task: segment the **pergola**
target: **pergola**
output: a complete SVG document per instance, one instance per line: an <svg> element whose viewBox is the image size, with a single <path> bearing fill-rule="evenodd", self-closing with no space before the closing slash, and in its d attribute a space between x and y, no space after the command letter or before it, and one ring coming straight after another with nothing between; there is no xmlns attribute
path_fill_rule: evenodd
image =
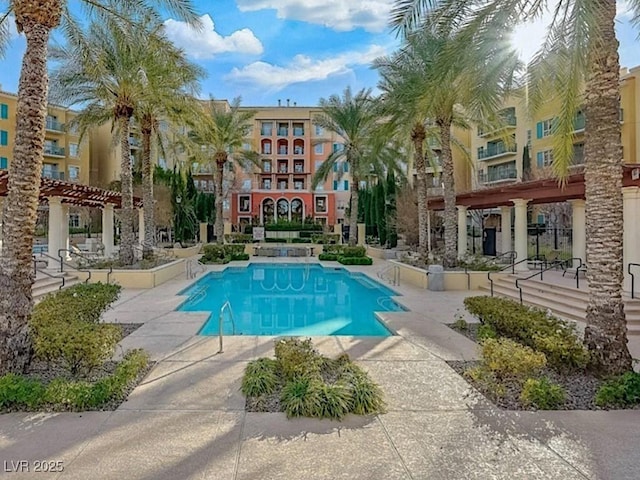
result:
<svg viewBox="0 0 640 480"><path fill-rule="evenodd" d="M577 172L567 177L562 184L556 179L542 179L499 186L468 192L461 193L456 196L456 206L458 210L458 255L465 256L467 248L467 210L501 208L501 242L503 251L515 250L519 259L527 258L527 205L568 202L572 205L572 241L573 257L586 261L585 195L584 172ZM624 222L624 264L640 263L640 164L628 164L623 166L623 185L622 189ZM429 208L436 211L444 209L444 198L436 197L428 200ZM515 208L514 223L514 239L511 238L511 207ZM630 292L630 277L625 270L624 289ZM527 269L526 262L517 266L521 269Z"/></svg>
<svg viewBox="0 0 640 480"><path fill-rule="evenodd" d="M49 256L55 257L60 249L69 249L69 224L68 220L69 206L101 208L103 225L102 242L105 247L105 255L110 256L114 250L114 237L113 233L114 219L114 208L121 208L122 193L96 187L42 177L40 186L39 201L42 205L49 204L49 223L48 240ZM0 172L0 208L8 190L8 171L4 170ZM140 198L134 197L134 207L139 209L139 218L140 224L139 233L142 238L144 232L142 202ZM49 260L50 266L55 266L55 258ZM2 242L2 231L0 222L0 247Z"/></svg>

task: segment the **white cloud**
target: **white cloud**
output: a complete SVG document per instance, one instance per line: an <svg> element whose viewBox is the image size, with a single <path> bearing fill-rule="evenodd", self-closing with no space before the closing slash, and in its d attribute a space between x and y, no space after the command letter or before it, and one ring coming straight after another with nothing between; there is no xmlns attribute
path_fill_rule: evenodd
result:
<svg viewBox="0 0 640 480"><path fill-rule="evenodd" d="M369 49L363 52L347 52L328 59L313 59L305 55L297 55L285 66L274 65L269 63L260 61L252 63L242 68L234 68L226 78L232 80L255 85L277 91L291 84L304 82L324 80L332 76L339 75L352 72L351 67L369 64L376 58L387 53L383 47L373 44Z"/></svg>
<svg viewBox="0 0 640 480"><path fill-rule="evenodd" d="M387 25L391 8L395 0L236 0L240 11L254 11L266 9L273 9L277 11L278 18L304 21L310 23L320 24L338 31L348 31L360 27L372 32L382 32Z"/></svg>
<svg viewBox="0 0 640 480"><path fill-rule="evenodd" d="M197 59L210 59L218 54L232 52L260 55L263 51L263 45L250 29L242 29L234 32L230 35L225 37L216 32L214 22L210 15L206 14L201 17L202 29L198 30L194 29L185 22L169 19L164 22L166 35L176 46L181 48L190 56Z"/></svg>

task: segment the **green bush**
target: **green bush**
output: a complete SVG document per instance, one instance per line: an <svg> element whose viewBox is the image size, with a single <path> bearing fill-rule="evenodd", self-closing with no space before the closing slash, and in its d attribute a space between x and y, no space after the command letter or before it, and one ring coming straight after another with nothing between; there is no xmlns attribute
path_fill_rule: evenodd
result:
<svg viewBox="0 0 640 480"><path fill-rule="evenodd" d="M294 221L279 221L276 223L265 224L265 231L322 231L324 227L320 224L310 223L302 223Z"/></svg>
<svg viewBox="0 0 640 480"><path fill-rule="evenodd" d="M65 320L72 321L79 320L85 322L98 323L103 313L119 296L121 289L119 285L105 284L99 282L94 284L78 284L47 296L35 306L32 315L32 322L38 323L48 322L53 318L63 316Z"/></svg>
<svg viewBox="0 0 640 480"><path fill-rule="evenodd" d="M338 259L338 255L330 253L320 253L318 256L318 260L323 261L337 261Z"/></svg>
<svg viewBox="0 0 640 480"><path fill-rule="evenodd" d="M469 368L464 372L464 376L480 387L484 391L492 398L495 400L499 399L505 396L506 392L506 388L496 377L494 373L483 366Z"/></svg>
<svg viewBox="0 0 640 480"><path fill-rule="evenodd" d="M627 373L608 381L600 387L596 394L595 400L597 405L603 407L632 407L640 404L640 373L632 372Z"/></svg>
<svg viewBox="0 0 640 480"><path fill-rule="evenodd" d="M495 339L488 338L483 341L481 347L482 365L494 374L499 381L511 378L518 380L523 380L529 377L534 377L538 375L546 365L547 361L545 355L530 348L507 338Z"/></svg>
<svg viewBox="0 0 640 480"><path fill-rule="evenodd" d="M344 246L342 250L341 255L345 257L365 257L366 253L366 248L363 246Z"/></svg>
<svg viewBox="0 0 640 480"><path fill-rule="evenodd" d="M296 244L305 243L312 243L311 238L300 238L302 237L295 238L295 237L290 239L291 241L291 243L298 243Z"/></svg>
<svg viewBox="0 0 640 480"><path fill-rule="evenodd" d="M246 234L234 233L225 235L225 242L232 244L243 244L252 243L253 239L252 234Z"/></svg>
<svg viewBox="0 0 640 480"><path fill-rule="evenodd" d="M343 250L345 247L344 245L324 244L323 247L323 253L329 254L333 254L337 256L343 255L342 254Z"/></svg>
<svg viewBox="0 0 640 480"><path fill-rule="evenodd" d="M453 328L460 331L467 331L469 327L467 321L463 318L457 318L452 325Z"/></svg>
<svg viewBox="0 0 640 480"><path fill-rule="evenodd" d="M589 357L588 352L576 334L575 325L557 318L540 309L527 307L511 300L494 297L468 297L464 301L467 310L478 318L482 323L492 326L497 334L513 339L544 353L551 367L559 370L583 368L587 365Z"/></svg>
<svg viewBox="0 0 640 480"><path fill-rule="evenodd" d="M246 246L245 244L227 244L223 246L223 251L225 255L226 256L231 257L235 255L240 255L244 254Z"/></svg>
<svg viewBox="0 0 640 480"><path fill-rule="evenodd" d="M203 257L199 260L203 263L228 263L227 256L223 245L213 244L208 244L203 246Z"/></svg>
<svg viewBox="0 0 640 480"><path fill-rule="evenodd" d="M481 340L485 339L490 338L494 339L498 337L498 335L494 328L491 325L487 324L480 324L478 328L477 335L478 339Z"/></svg>
<svg viewBox="0 0 640 480"><path fill-rule="evenodd" d="M330 384L318 382L312 382L310 388L310 394L313 398L317 394L319 406L315 410L310 413L312 417L335 419L340 420L350 411L352 400L350 390L345 384L341 383Z"/></svg>
<svg viewBox="0 0 640 480"><path fill-rule="evenodd" d="M314 349L310 338L303 340L296 338L278 339L275 344L275 356L278 363L285 378L290 379L298 375L304 375L319 368L319 353Z"/></svg>
<svg viewBox="0 0 640 480"><path fill-rule="evenodd" d="M249 362L246 368L241 387L242 393L248 396L258 397L272 393L278 383L277 371L278 363L274 360L266 358L262 358Z"/></svg>
<svg viewBox="0 0 640 480"><path fill-rule="evenodd" d="M148 356L143 350L133 350L126 353L123 359L117 366L113 374L93 383L85 381L76 381L60 378L55 379L45 386L41 381L29 379L11 373L0 378L0 410L15 410L32 411L44 408L55 411L76 411L101 408L113 400L122 401L130 385L148 364Z"/></svg>
<svg viewBox="0 0 640 480"><path fill-rule="evenodd" d="M552 383L546 376L538 379L531 378L526 380L523 387L520 398L521 402L526 406L532 406L541 410L551 410L556 409L565 402L566 394L562 386Z"/></svg>
<svg viewBox="0 0 640 480"><path fill-rule="evenodd" d="M382 396L382 392L379 386L369 379L367 375L357 374L352 376L351 385L351 411L356 414L366 415L385 412L385 403Z"/></svg>
<svg viewBox="0 0 640 480"><path fill-rule="evenodd" d="M338 262L344 265L373 265L373 259L369 257L354 257L340 256L338 258Z"/></svg>
<svg viewBox="0 0 640 480"><path fill-rule="evenodd" d="M325 234L319 235L315 234L317 235L312 235L312 242L318 244L328 245L333 244L338 244L340 241L340 234Z"/></svg>
<svg viewBox="0 0 640 480"><path fill-rule="evenodd" d="M320 390L314 386L317 381L315 381L308 377L297 377L289 381L283 388L280 400L284 411L289 418L303 416L314 417L321 407L321 403Z"/></svg>
<svg viewBox="0 0 640 480"><path fill-rule="evenodd" d="M233 261L246 261L250 259L250 255L246 253L241 253L243 254L236 254L231 256L230 260Z"/></svg>

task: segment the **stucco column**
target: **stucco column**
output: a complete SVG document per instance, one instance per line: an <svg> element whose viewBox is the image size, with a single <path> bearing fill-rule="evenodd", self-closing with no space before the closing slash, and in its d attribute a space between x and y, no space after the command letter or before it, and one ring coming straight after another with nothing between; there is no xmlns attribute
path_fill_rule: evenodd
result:
<svg viewBox="0 0 640 480"><path fill-rule="evenodd" d="M333 232L334 234L339 236L338 239L338 244L342 244L342 224L340 224L336 223L333 227Z"/></svg>
<svg viewBox="0 0 640 480"><path fill-rule="evenodd" d="M206 223L200 223L199 226L199 239L201 243L206 244L208 240L208 224Z"/></svg>
<svg viewBox="0 0 640 480"><path fill-rule="evenodd" d="M631 277L628 273L628 263L640 263L640 219L637 214L640 210L640 187L622 187L623 197L623 263L624 275L623 290L627 292L631 292ZM632 267L631 270L634 274L636 280L635 285L636 296L640 297L640 267Z"/></svg>
<svg viewBox="0 0 640 480"><path fill-rule="evenodd" d="M366 225L363 223L358 223L357 226L357 245L359 245L364 246L366 241Z"/></svg>
<svg viewBox="0 0 640 480"><path fill-rule="evenodd" d="M529 201L528 199L512 199L515 209L515 231L514 248L517 254L517 263L527 258L528 258L528 250L527 239L528 235L527 228L527 205ZM516 271L528 271L528 266L526 261L515 266Z"/></svg>
<svg viewBox="0 0 640 480"><path fill-rule="evenodd" d="M231 235L232 233L232 226L231 222L227 221L224 221L223 228L223 239L226 238L227 235Z"/></svg>
<svg viewBox="0 0 640 480"><path fill-rule="evenodd" d="M139 226L138 236L140 245L141 244L145 243L144 242L145 235L144 234L145 227L144 226L144 209L142 208L138 208Z"/></svg>
<svg viewBox="0 0 640 480"><path fill-rule="evenodd" d="M62 225L65 219L63 206L61 197L48 197L49 208L48 231L48 268L52 270L59 270L60 266L58 258L58 250L66 247L63 237L63 230ZM68 218L67 220L67 235L68 233Z"/></svg>
<svg viewBox="0 0 640 480"><path fill-rule="evenodd" d="M62 246L59 248L63 248L69 250L70 245L69 224L69 206L63 203L62 208L63 220L61 224L61 240ZM70 256L69 252L61 252L64 256L65 260L70 260ZM57 251L56 254L57 257Z"/></svg>
<svg viewBox="0 0 640 480"><path fill-rule="evenodd" d="M461 258L465 256L467 252L467 207L465 206L459 205L455 207L458 209L458 258Z"/></svg>
<svg viewBox="0 0 640 480"><path fill-rule="evenodd" d="M573 258L580 258L584 264L586 261L586 233L585 210L585 200L579 199L574 200L568 200L572 207L572 254ZM574 268L578 267L578 262L574 261Z"/></svg>
<svg viewBox="0 0 640 480"><path fill-rule="evenodd" d="M501 253L512 251L511 220L511 206L500 206L501 216Z"/></svg>
<svg viewBox="0 0 640 480"><path fill-rule="evenodd" d="M102 242L104 246L104 255L107 257L112 257L114 250L114 204L105 204L102 210Z"/></svg>

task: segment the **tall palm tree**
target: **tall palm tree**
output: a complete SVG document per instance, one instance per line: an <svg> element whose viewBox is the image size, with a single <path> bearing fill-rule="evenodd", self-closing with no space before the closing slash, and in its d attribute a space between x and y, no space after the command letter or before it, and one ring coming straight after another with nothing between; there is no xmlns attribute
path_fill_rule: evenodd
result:
<svg viewBox="0 0 640 480"><path fill-rule="evenodd" d="M31 289L34 278L31 267L31 257L39 195L40 179L43 158L48 89L47 57L48 43L51 32L62 24L66 32L73 32L75 23L69 11L66 0L12 0L2 3L8 7L0 22L0 54L4 51L9 38L8 13L13 13L18 31L26 38L26 49L23 59L18 89L16 133L12 159L9 169L8 191L3 210L3 246L0 258L0 374L9 371L21 372L25 369L30 360L31 346L27 324L33 304ZM161 0L157 2L146 0L112 0L100 3L87 0L82 2L90 12L105 18L117 14L114 7L126 5L139 11L155 12L162 10L191 22L198 22L190 0Z"/></svg>
<svg viewBox="0 0 640 480"><path fill-rule="evenodd" d="M498 36L469 43L457 32L439 33L431 29L423 29L408 36L400 51L391 57L379 59L376 63L381 72L383 80L381 86L400 126L407 134L405 125L409 125L418 177L417 181L420 229L426 231L426 165L422 151L427 132L424 123L431 119L436 127L440 141L442 173L444 196L445 251L443 261L445 267L453 267L457 262L457 223L456 196L452 145L456 142L451 133L453 126L467 129L472 122L485 124L499 122L497 112L504 94L510 88L513 75L519 64L515 52ZM459 44L466 44L466 48L457 55L455 63L450 60L449 53Z"/></svg>
<svg viewBox="0 0 640 480"><path fill-rule="evenodd" d="M312 188L316 188L334 169L334 165L343 162L349 164L351 171L350 199L349 244L354 246L357 241L358 196L360 181L373 173L378 174L378 178L383 178L384 171L389 168L401 173L397 165L398 154L389 144L391 137L388 123L381 121L381 111L369 88L364 89L353 95L348 86L342 96L332 95L327 99L321 98L319 102L321 113L314 118L315 124L340 137L343 142L343 148L334 150L322 164L313 177Z"/></svg>
<svg viewBox="0 0 640 480"><path fill-rule="evenodd" d="M242 168L248 169L259 164L259 155L255 150L245 147L253 124L254 111L241 109L241 100L238 96L229 104L211 99L203 105L199 115L189 125L191 130L186 145L192 161L202 165L212 165L214 169L215 193L215 233L218 243L224 243L224 230L223 207L224 198L223 185L225 167L232 168L233 163L239 163Z"/></svg>
<svg viewBox="0 0 640 480"><path fill-rule="evenodd" d="M149 33L143 80L143 93L134 110L134 118L139 126L142 139L142 153L141 157L144 215L144 232L143 253L145 257L153 253L152 247L156 244L155 231L154 198L153 187L153 171L151 157L152 144L155 138L159 150L164 152L164 134L159 129L161 119L177 124L182 124L194 115L197 110L197 105L194 95L198 90L198 79L204 75L204 70L188 61L183 53L158 32Z"/></svg>
<svg viewBox="0 0 640 480"><path fill-rule="evenodd" d="M443 26L455 24L474 32L500 31L515 22L538 17L551 6L555 12L546 41L528 68L534 108L540 104L543 92L561 102L558 113L554 146L554 169L561 179L565 177L572 160L573 121L580 106L585 113L585 178L588 281L590 292L584 341L591 354L591 366L602 373L613 374L629 370L632 365L627 345L627 331L622 294L623 266L622 168L621 129L619 121L619 68L618 43L615 32L616 0L569 0L525 2L514 2L510 0L492 0L481 8L474 8L475 0L399 0L392 14L392 23L402 31L411 31L426 21ZM640 16L640 1L629 2L637 21Z"/></svg>

